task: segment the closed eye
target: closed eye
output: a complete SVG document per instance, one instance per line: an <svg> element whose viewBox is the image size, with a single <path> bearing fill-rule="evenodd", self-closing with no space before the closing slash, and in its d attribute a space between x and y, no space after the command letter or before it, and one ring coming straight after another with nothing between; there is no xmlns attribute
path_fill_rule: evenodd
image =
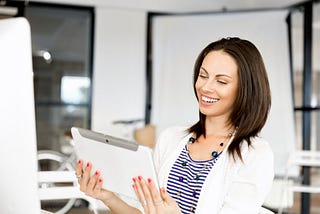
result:
<svg viewBox="0 0 320 214"><path fill-rule="evenodd" d="M208 76L203 74L199 74L199 77L204 78L208 78Z"/></svg>
<svg viewBox="0 0 320 214"><path fill-rule="evenodd" d="M227 84L227 82L226 81L218 80L216 81L220 84Z"/></svg>

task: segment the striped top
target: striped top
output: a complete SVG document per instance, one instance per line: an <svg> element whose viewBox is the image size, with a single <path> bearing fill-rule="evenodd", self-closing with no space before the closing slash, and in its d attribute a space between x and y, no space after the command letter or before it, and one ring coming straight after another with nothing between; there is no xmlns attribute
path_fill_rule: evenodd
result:
<svg viewBox="0 0 320 214"><path fill-rule="evenodd" d="M171 169L168 177L167 190L169 194L178 204L183 214L190 214L195 213L196 208L200 193L204 182L211 169L218 159L219 156L215 158L209 160L199 161L193 160L189 154L188 149L188 145L186 144Z"/></svg>

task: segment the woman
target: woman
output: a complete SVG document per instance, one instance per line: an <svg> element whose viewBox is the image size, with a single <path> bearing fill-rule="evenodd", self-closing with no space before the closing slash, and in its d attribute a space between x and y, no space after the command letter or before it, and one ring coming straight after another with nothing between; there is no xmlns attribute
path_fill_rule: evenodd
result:
<svg viewBox="0 0 320 214"><path fill-rule="evenodd" d="M262 58L258 50L251 42L237 38L226 38L212 43L202 50L196 61L194 69L194 89L199 105L199 121L190 128L175 127L169 128L161 134L156 145L154 158L159 178L161 189L156 189L151 179L139 177L133 179L133 187L141 203L145 213L185 213L258 214L263 202L271 187L274 174L273 167L273 154L268 143L258 136L266 121L269 112L271 101L268 79ZM111 192L101 189L102 181L99 177L99 171L90 178L89 174L91 169L90 162L83 170L82 161L79 161L76 174L83 176L79 181L81 190L88 195L101 200L115 213L141 213L139 210L127 204Z"/></svg>

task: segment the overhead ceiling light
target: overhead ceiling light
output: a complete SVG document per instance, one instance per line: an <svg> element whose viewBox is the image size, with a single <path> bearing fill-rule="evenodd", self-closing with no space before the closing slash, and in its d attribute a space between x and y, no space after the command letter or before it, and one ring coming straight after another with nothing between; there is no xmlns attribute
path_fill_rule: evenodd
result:
<svg viewBox="0 0 320 214"><path fill-rule="evenodd" d="M50 52L46 50L36 50L32 52L32 55L35 57L40 57L44 59L47 64L50 64L52 61L52 56Z"/></svg>

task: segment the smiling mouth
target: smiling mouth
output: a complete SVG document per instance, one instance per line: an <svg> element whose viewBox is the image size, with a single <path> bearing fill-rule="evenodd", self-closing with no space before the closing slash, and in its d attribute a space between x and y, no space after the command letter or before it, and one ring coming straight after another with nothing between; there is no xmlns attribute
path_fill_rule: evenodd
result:
<svg viewBox="0 0 320 214"><path fill-rule="evenodd" d="M214 103L218 101L220 100L216 98L211 98L203 96L201 96L201 100L204 102L209 103Z"/></svg>

